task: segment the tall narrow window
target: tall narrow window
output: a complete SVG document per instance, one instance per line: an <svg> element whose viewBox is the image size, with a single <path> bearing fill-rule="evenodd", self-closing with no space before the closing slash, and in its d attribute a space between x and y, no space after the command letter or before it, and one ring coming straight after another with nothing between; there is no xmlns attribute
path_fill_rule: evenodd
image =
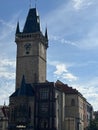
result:
<svg viewBox="0 0 98 130"><path fill-rule="evenodd" d="M49 97L49 89L45 87L41 88L40 89L40 99L48 99Z"/></svg>
<svg viewBox="0 0 98 130"><path fill-rule="evenodd" d="M72 99L71 102L71 106L75 106L75 99Z"/></svg>
<svg viewBox="0 0 98 130"><path fill-rule="evenodd" d="M31 120L31 107L29 107L29 117Z"/></svg>
<svg viewBox="0 0 98 130"><path fill-rule="evenodd" d="M40 122L40 127L43 128L48 128L48 120L46 119L42 119Z"/></svg>
<svg viewBox="0 0 98 130"><path fill-rule="evenodd" d="M34 74L34 78L35 84L37 81L37 76L35 72Z"/></svg>

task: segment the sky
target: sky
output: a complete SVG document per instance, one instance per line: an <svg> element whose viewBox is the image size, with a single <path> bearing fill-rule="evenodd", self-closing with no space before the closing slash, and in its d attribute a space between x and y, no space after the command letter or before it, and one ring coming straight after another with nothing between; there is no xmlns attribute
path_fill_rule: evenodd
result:
<svg viewBox="0 0 98 130"><path fill-rule="evenodd" d="M48 30L49 42L49 47L47 51L47 80L51 82L55 82L59 80L72 87L77 89L87 100L93 107L96 112L98 109L98 0L36 0L32 0L30 5L30 0L26 0L22 1L18 0L11 0L9 1L5 0L1 0L0 3L0 105L4 104L4 102L9 103L9 97L15 90L15 86L16 64L16 51L15 34L17 22L18 20L20 23L20 27L21 31L22 31L28 12L30 7L35 7L35 1L36 1L36 7L40 15L41 27L43 34L47 25Z"/></svg>

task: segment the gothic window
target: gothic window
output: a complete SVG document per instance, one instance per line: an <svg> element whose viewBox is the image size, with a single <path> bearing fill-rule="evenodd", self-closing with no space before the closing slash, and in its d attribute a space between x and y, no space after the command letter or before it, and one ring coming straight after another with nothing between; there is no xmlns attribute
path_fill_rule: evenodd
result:
<svg viewBox="0 0 98 130"><path fill-rule="evenodd" d="M12 108L11 115L11 120L14 121L14 110Z"/></svg>
<svg viewBox="0 0 98 130"><path fill-rule="evenodd" d="M40 127L43 128L48 128L48 120L47 119L43 119L41 120L40 121Z"/></svg>
<svg viewBox="0 0 98 130"><path fill-rule="evenodd" d="M17 118L16 118L18 122L26 122L28 116L28 112L27 105L23 104L22 104L18 106L17 109Z"/></svg>
<svg viewBox="0 0 98 130"><path fill-rule="evenodd" d="M75 106L75 99L72 99L71 102L71 106Z"/></svg>
<svg viewBox="0 0 98 130"><path fill-rule="evenodd" d="M57 97L58 105L60 103L59 100L59 95L57 95Z"/></svg>
<svg viewBox="0 0 98 130"><path fill-rule="evenodd" d="M31 107L29 107L29 117L31 120Z"/></svg>
<svg viewBox="0 0 98 130"><path fill-rule="evenodd" d="M37 82L36 72L35 74L34 72L34 81Z"/></svg>
<svg viewBox="0 0 98 130"><path fill-rule="evenodd" d="M14 110L14 118L16 121L17 113L17 107L15 107Z"/></svg>
<svg viewBox="0 0 98 130"><path fill-rule="evenodd" d="M49 97L49 89L47 88L40 88L40 99L48 99Z"/></svg>

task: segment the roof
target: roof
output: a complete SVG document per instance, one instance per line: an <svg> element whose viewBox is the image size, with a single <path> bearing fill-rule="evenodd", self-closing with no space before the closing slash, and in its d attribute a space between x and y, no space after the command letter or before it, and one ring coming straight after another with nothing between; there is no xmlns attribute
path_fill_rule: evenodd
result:
<svg viewBox="0 0 98 130"><path fill-rule="evenodd" d="M28 16L27 17L23 31L23 33L31 33L40 32L40 20L38 15L37 12L36 8L31 8L30 10L29 8Z"/></svg>
<svg viewBox="0 0 98 130"><path fill-rule="evenodd" d="M62 91L66 94L78 94L82 96L83 95L79 93L81 92L77 92L79 91L75 89L71 87L70 87L66 84L62 83L61 81L57 80L56 84L55 82L56 87Z"/></svg>
<svg viewBox="0 0 98 130"><path fill-rule="evenodd" d="M10 97L23 96L29 96L27 97L32 96L34 96L34 91L32 86L30 85L32 84L29 84L25 83L25 79L24 76L23 76L21 84L21 87L16 90Z"/></svg>

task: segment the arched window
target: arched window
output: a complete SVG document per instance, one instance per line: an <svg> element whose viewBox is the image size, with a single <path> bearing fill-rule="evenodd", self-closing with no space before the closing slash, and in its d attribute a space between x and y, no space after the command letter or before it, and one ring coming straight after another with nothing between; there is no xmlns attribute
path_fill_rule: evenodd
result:
<svg viewBox="0 0 98 130"><path fill-rule="evenodd" d="M72 99L71 102L71 106L75 106L75 99Z"/></svg>
<svg viewBox="0 0 98 130"><path fill-rule="evenodd" d="M29 117L31 120L31 107L29 105Z"/></svg>
<svg viewBox="0 0 98 130"><path fill-rule="evenodd" d="M48 120L47 119L43 119L41 120L40 121L40 127L43 128L48 128Z"/></svg>

